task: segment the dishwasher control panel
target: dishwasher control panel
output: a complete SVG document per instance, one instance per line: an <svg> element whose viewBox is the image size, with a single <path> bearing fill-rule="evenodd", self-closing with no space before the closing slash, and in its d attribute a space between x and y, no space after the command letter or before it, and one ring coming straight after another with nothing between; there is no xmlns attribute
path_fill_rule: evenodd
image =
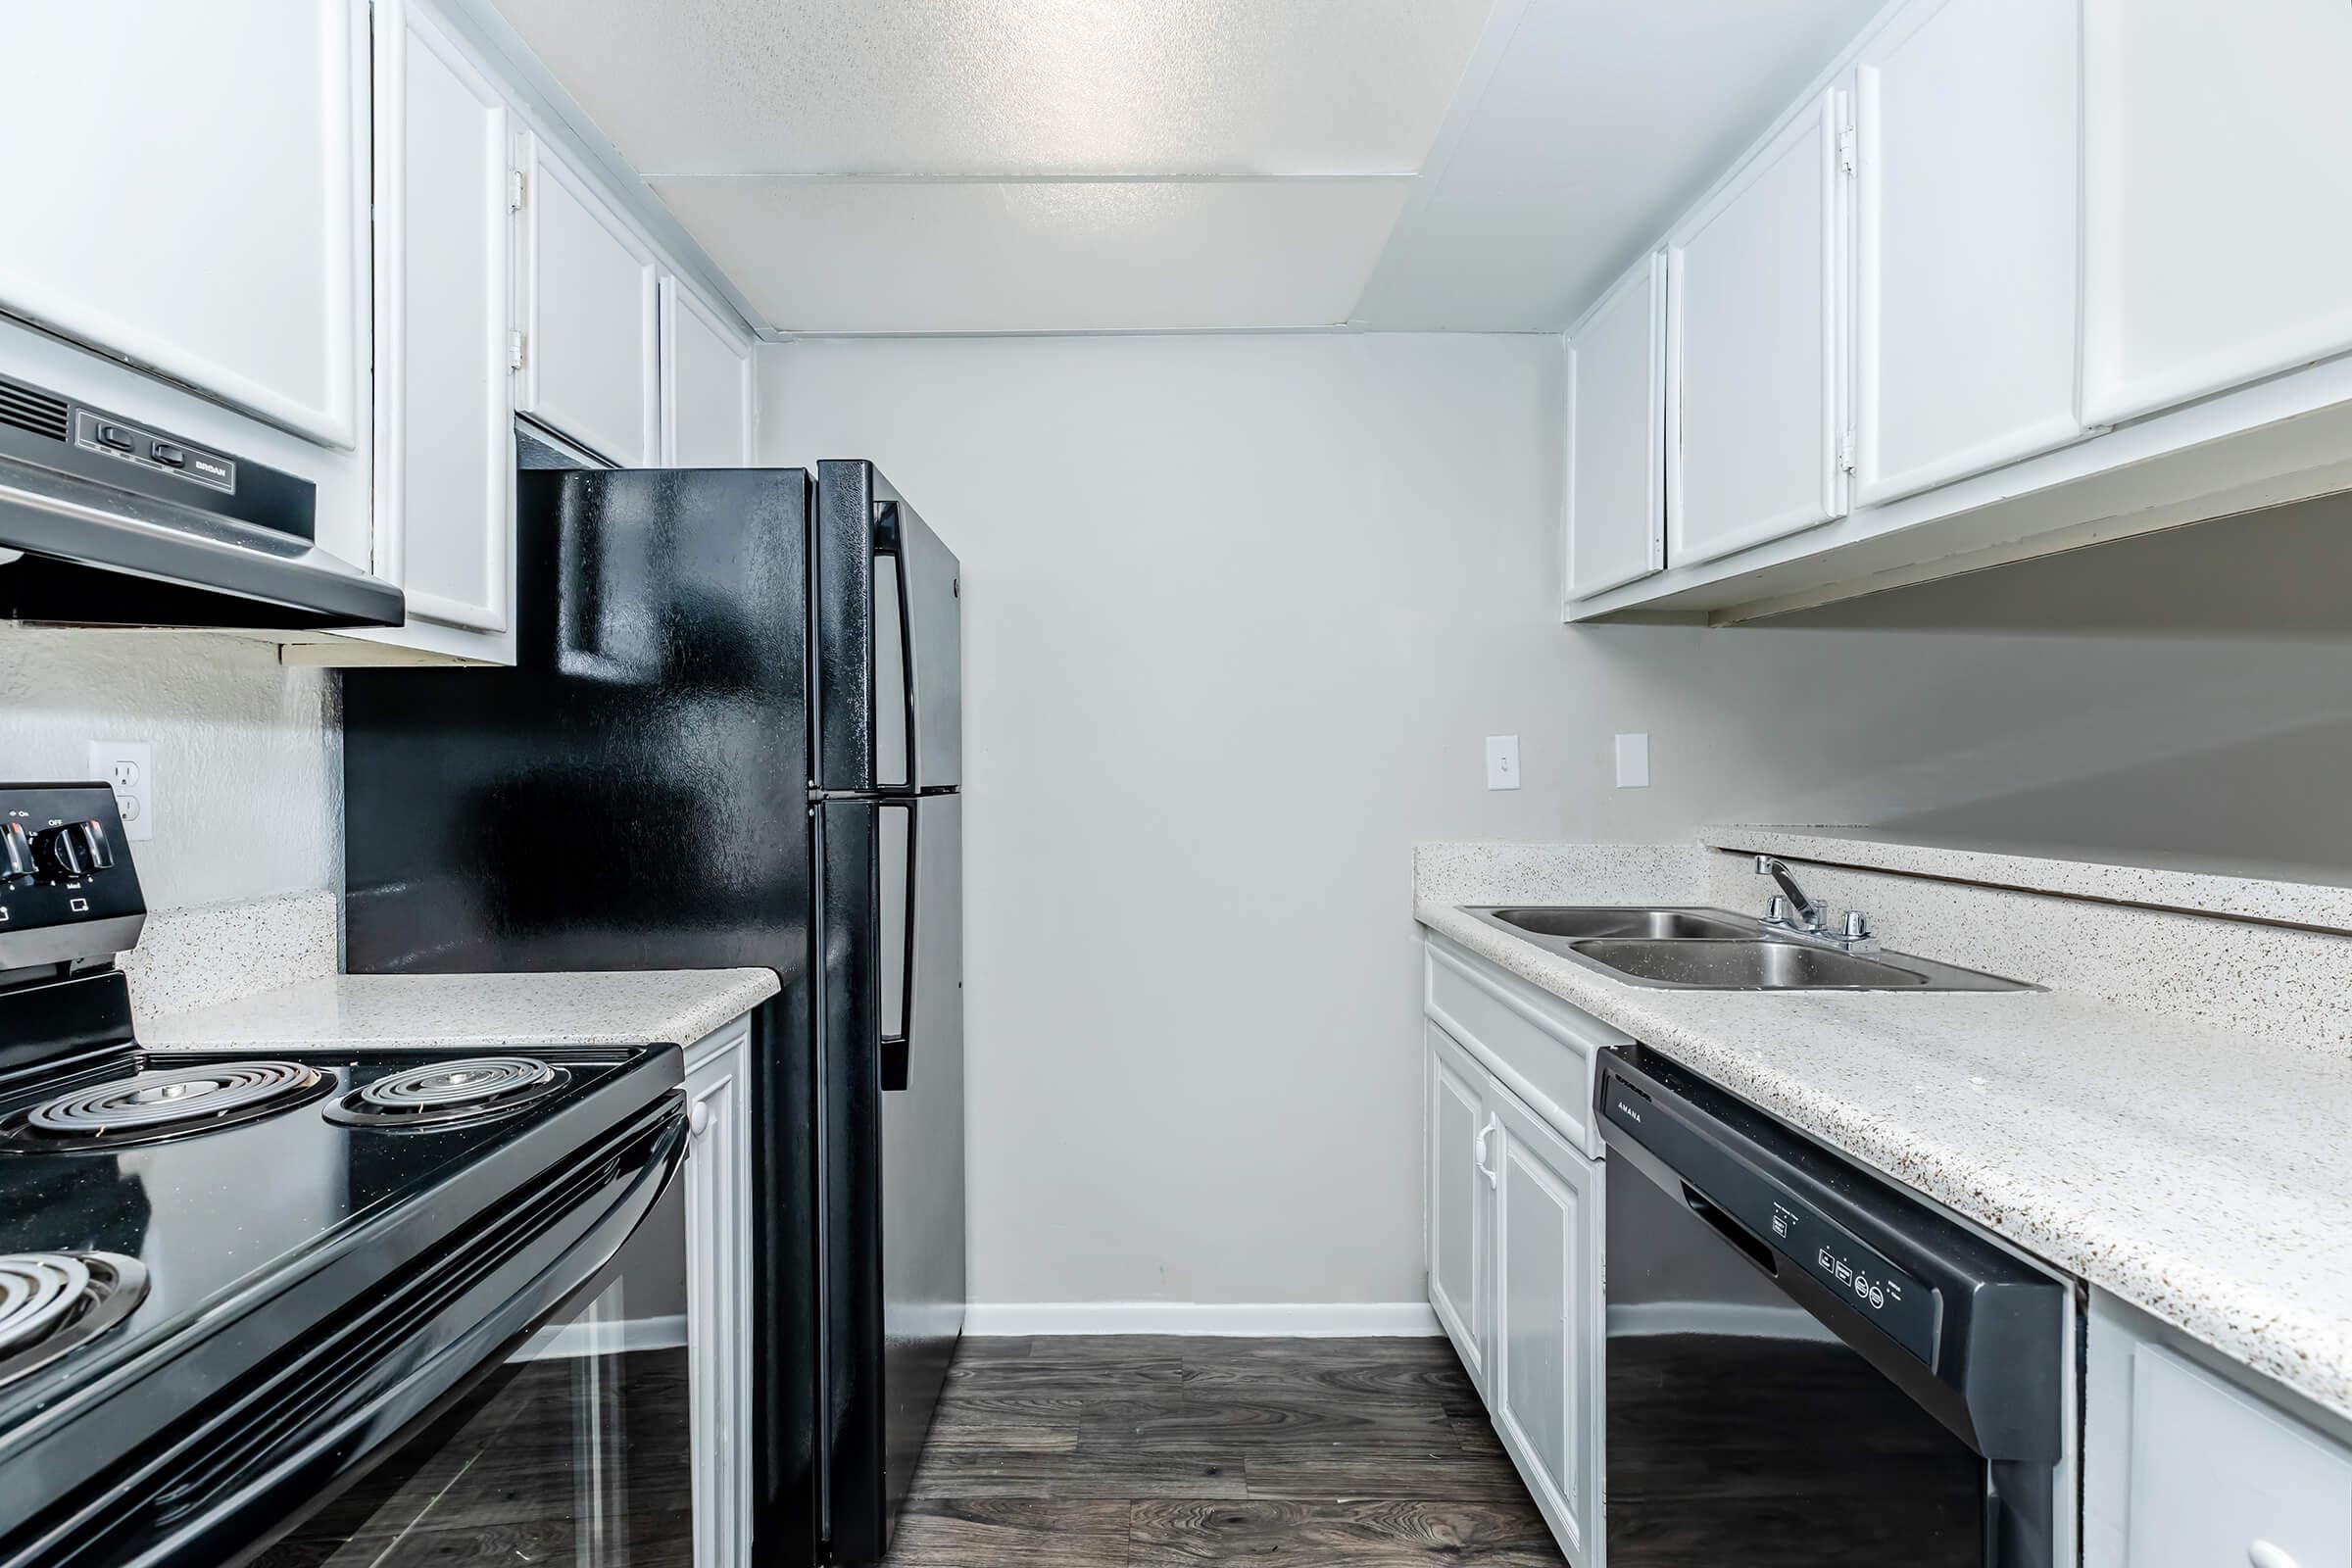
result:
<svg viewBox="0 0 2352 1568"><path fill-rule="evenodd" d="M1602 1081L1602 1116L1679 1174L1694 1211L1712 1208L1770 1250L1802 1270L1913 1356L1934 1369L1939 1324L1936 1291L1736 1153L1723 1139L1700 1132L1674 1103L1653 1097L1621 1078L1610 1076Z"/></svg>

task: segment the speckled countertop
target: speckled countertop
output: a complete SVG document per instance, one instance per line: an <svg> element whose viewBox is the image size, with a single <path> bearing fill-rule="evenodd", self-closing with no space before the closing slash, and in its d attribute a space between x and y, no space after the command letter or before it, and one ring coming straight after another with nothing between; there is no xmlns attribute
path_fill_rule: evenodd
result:
<svg viewBox="0 0 2352 1568"><path fill-rule="evenodd" d="M2287 868L2253 864L2179 866L2087 859L2035 849L1985 842L1926 842L1871 828L1775 825L1721 825L1706 828L1700 838L1705 847L1956 879L1986 886L2020 888L2115 903L2224 915L2231 918L2352 932L2352 887L2343 880L2285 875Z"/></svg>
<svg viewBox="0 0 2352 1568"><path fill-rule="evenodd" d="M1658 990L1622 983L1467 916L1449 900L1422 897L1414 907L1420 924L1682 1061L1699 1073L2073 1274L2104 1288L2347 1417L2352 1417L2352 1061L2296 1046L2059 994L1767 994ZM1582 902L1627 902L1604 890Z"/></svg>
<svg viewBox="0 0 2352 1568"><path fill-rule="evenodd" d="M282 1049L359 1047L479 1048L694 1042L778 993L778 976L764 968L458 975L333 975L142 1022L140 1042L151 1049Z"/></svg>

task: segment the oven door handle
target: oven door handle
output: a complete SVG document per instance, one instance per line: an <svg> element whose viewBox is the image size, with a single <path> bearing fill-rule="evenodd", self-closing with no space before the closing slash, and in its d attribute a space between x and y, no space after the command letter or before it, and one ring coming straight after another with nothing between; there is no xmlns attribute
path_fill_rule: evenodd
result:
<svg viewBox="0 0 2352 1568"><path fill-rule="evenodd" d="M453 1405L507 1359L510 1351L570 1302L595 1287L679 1176L691 1140L682 1092L671 1091L651 1122L639 1122L632 1149L598 1153L573 1168L573 1179L603 1179L514 1248L481 1263L472 1284L452 1286L419 1321L385 1326L417 1334L456 1312L474 1320L419 1364L378 1386L359 1364L315 1408L258 1415L253 1427L270 1429L268 1468L214 1464L177 1446L151 1469L150 1516L157 1527L125 1562L139 1568L196 1561L240 1561L299 1520ZM485 1312L473 1299L539 1239L568 1231L557 1253ZM216 1499L201 1511L172 1517L199 1498ZM201 1444L221 1435L205 1432L189 1441Z"/></svg>

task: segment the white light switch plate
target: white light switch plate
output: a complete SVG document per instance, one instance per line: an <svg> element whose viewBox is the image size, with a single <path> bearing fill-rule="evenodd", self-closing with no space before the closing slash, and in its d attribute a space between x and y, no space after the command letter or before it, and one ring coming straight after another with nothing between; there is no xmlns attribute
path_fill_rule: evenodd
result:
<svg viewBox="0 0 2352 1568"><path fill-rule="evenodd" d="M155 783L150 743L129 741L92 741L88 748L88 771L91 778L107 782L113 788L126 840L144 841L152 838L155 808Z"/></svg>
<svg viewBox="0 0 2352 1568"><path fill-rule="evenodd" d="M1517 790L1520 786L1520 769L1518 737L1514 735L1486 737L1487 787L1491 790Z"/></svg>
<svg viewBox="0 0 2352 1568"><path fill-rule="evenodd" d="M1616 784L1618 788L1641 788L1649 786L1650 776L1648 737L1646 733L1623 733L1615 735Z"/></svg>

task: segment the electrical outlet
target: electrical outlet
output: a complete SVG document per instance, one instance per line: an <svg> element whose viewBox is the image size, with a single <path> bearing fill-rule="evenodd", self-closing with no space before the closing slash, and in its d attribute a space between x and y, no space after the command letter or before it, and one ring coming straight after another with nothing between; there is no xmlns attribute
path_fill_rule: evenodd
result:
<svg viewBox="0 0 2352 1568"><path fill-rule="evenodd" d="M1622 733L1615 736L1616 786L1620 788L1646 788L1650 782L1649 746L1647 733Z"/></svg>
<svg viewBox="0 0 2352 1568"><path fill-rule="evenodd" d="M156 807L156 786L150 743L134 741L92 741L88 750L88 771L93 778L106 782L114 792L125 838L134 841L151 840Z"/></svg>
<svg viewBox="0 0 2352 1568"><path fill-rule="evenodd" d="M1486 744L1487 787L1491 790L1517 790L1520 786L1520 771L1518 736L1487 736Z"/></svg>

